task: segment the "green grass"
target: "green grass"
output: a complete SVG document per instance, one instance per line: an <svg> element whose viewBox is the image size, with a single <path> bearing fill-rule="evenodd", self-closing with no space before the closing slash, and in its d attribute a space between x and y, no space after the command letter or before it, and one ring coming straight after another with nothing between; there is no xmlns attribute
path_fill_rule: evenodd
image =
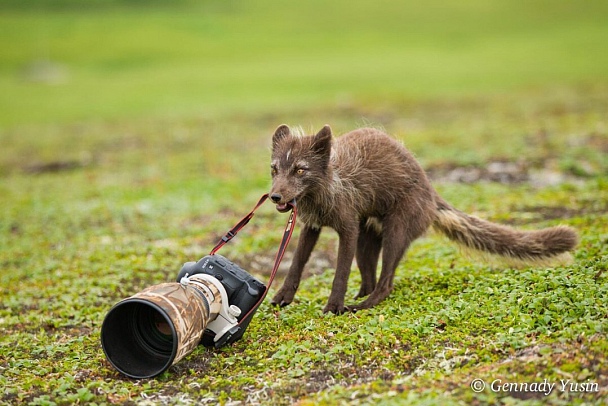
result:
<svg viewBox="0 0 608 406"><path fill-rule="evenodd" d="M608 396L608 271L608 91L604 3L573 4L468 2L463 4L342 3L181 3L175 7L144 7L100 0L77 10L71 0L54 5L38 0L36 10L6 1L0 14L0 359L0 404L60 405L83 404L415 404L419 405L604 404ZM174 279L183 262L200 258L267 191L270 133L283 121L313 131L328 122L337 134L361 125L379 125L404 142L435 177L437 190L456 207L488 219L530 229L565 223L577 229L581 240L571 265L553 268L535 267L517 270L468 258L444 238L431 234L417 241L399 267L392 296L372 310L340 316L322 315L333 276L337 239L332 231L324 232L294 304L279 310L264 302L242 340L220 350L199 349L155 379L136 381L121 376L104 358L99 339L100 326L112 304L148 286ZM265 261L273 258L285 218L268 206L221 252L266 281ZM494 162L516 164L526 179L507 184L484 181L467 184L450 182L444 174L455 168L485 170ZM47 58L67 71L64 83L52 84L24 80L23 67L37 58ZM491 391L491 382L532 383L546 380L558 384L551 394ZM598 392L561 391L560 380L598 384ZM353 268L347 299L357 294L359 275ZM489 386L477 394L469 386L477 377Z"/></svg>
<svg viewBox="0 0 608 406"><path fill-rule="evenodd" d="M604 2L588 2L584 5L536 1L522 5L512 2L488 3L483 1L448 4L436 0L422 4L389 1L375 2L308 2L287 6L270 0L244 4L228 1L218 5L210 2L173 8L128 8L112 6L89 9L9 8L0 15L0 124L9 125L145 115L215 114L237 110L260 112L319 106L440 97L447 98L470 94L507 92L525 87L606 81L608 60L603 46L608 33L605 21L608 10ZM50 85L28 80L27 67L39 59L58 64L58 77L49 77Z"/></svg>

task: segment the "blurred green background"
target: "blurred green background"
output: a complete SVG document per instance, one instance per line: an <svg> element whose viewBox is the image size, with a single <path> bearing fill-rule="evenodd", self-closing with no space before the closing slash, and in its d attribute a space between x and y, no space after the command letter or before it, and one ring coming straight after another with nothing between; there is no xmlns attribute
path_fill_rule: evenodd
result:
<svg viewBox="0 0 608 406"><path fill-rule="evenodd" d="M228 112L285 112L313 107L323 108L459 97L482 94L501 94L525 89L574 85L597 86L608 81L608 1L461 1L321 1L288 2L265 0L187 1L52 0L4 1L0 2L0 128L20 125L134 117L214 116Z"/></svg>

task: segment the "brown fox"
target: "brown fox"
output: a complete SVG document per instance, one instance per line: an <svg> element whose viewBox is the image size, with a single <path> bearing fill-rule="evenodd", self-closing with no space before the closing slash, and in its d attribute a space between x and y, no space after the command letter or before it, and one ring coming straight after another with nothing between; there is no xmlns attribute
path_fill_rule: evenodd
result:
<svg viewBox="0 0 608 406"><path fill-rule="evenodd" d="M357 129L332 140L332 130L326 125L314 136L294 135L288 126L280 125L273 135L271 171L272 181L270 197L280 212L290 209L287 203L295 199L303 225L293 260L283 285L273 298L271 303L284 306L292 302L300 282L302 272L324 226L332 227L339 235L339 243L337 264L331 292L324 312L340 313L373 307L387 297L392 290L396 267L411 243L432 227L466 248L497 255L521 264L545 263L565 260L577 243L577 233L567 226L558 226L535 231L521 231L468 215L454 208L440 197L430 183L424 171L409 151L399 143L378 129L368 128ZM344 300L353 257L361 273L361 288L354 299L368 297L358 305L344 306ZM382 266L380 277L376 281L376 268L382 251Z"/></svg>

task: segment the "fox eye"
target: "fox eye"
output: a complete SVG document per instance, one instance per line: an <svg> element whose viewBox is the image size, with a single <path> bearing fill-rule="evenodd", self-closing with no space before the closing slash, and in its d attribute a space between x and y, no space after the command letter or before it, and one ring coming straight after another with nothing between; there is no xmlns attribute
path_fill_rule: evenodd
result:
<svg viewBox="0 0 608 406"><path fill-rule="evenodd" d="M277 174L278 172L277 168L275 167L277 166L271 165L271 175L273 176Z"/></svg>
<svg viewBox="0 0 608 406"><path fill-rule="evenodd" d="M299 168L298 170L297 168L296 174L298 175L302 175L307 171L303 168Z"/></svg>

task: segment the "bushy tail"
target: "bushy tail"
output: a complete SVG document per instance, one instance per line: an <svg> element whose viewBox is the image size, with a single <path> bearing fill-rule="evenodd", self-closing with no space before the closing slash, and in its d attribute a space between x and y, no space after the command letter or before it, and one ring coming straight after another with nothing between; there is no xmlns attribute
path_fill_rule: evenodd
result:
<svg viewBox="0 0 608 406"><path fill-rule="evenodd" d="M494 223L464 213L452 207L438 196L437 203L437 216L433 224L434 228L444 234L450 239L470 249L484 253L498 255L512 265L518 266L538 264L547 265L570 262L571 258L570 252L577 244L578 240L576 232L572 228L565 226L559 226L533 231L523 231Z"/></svg>

